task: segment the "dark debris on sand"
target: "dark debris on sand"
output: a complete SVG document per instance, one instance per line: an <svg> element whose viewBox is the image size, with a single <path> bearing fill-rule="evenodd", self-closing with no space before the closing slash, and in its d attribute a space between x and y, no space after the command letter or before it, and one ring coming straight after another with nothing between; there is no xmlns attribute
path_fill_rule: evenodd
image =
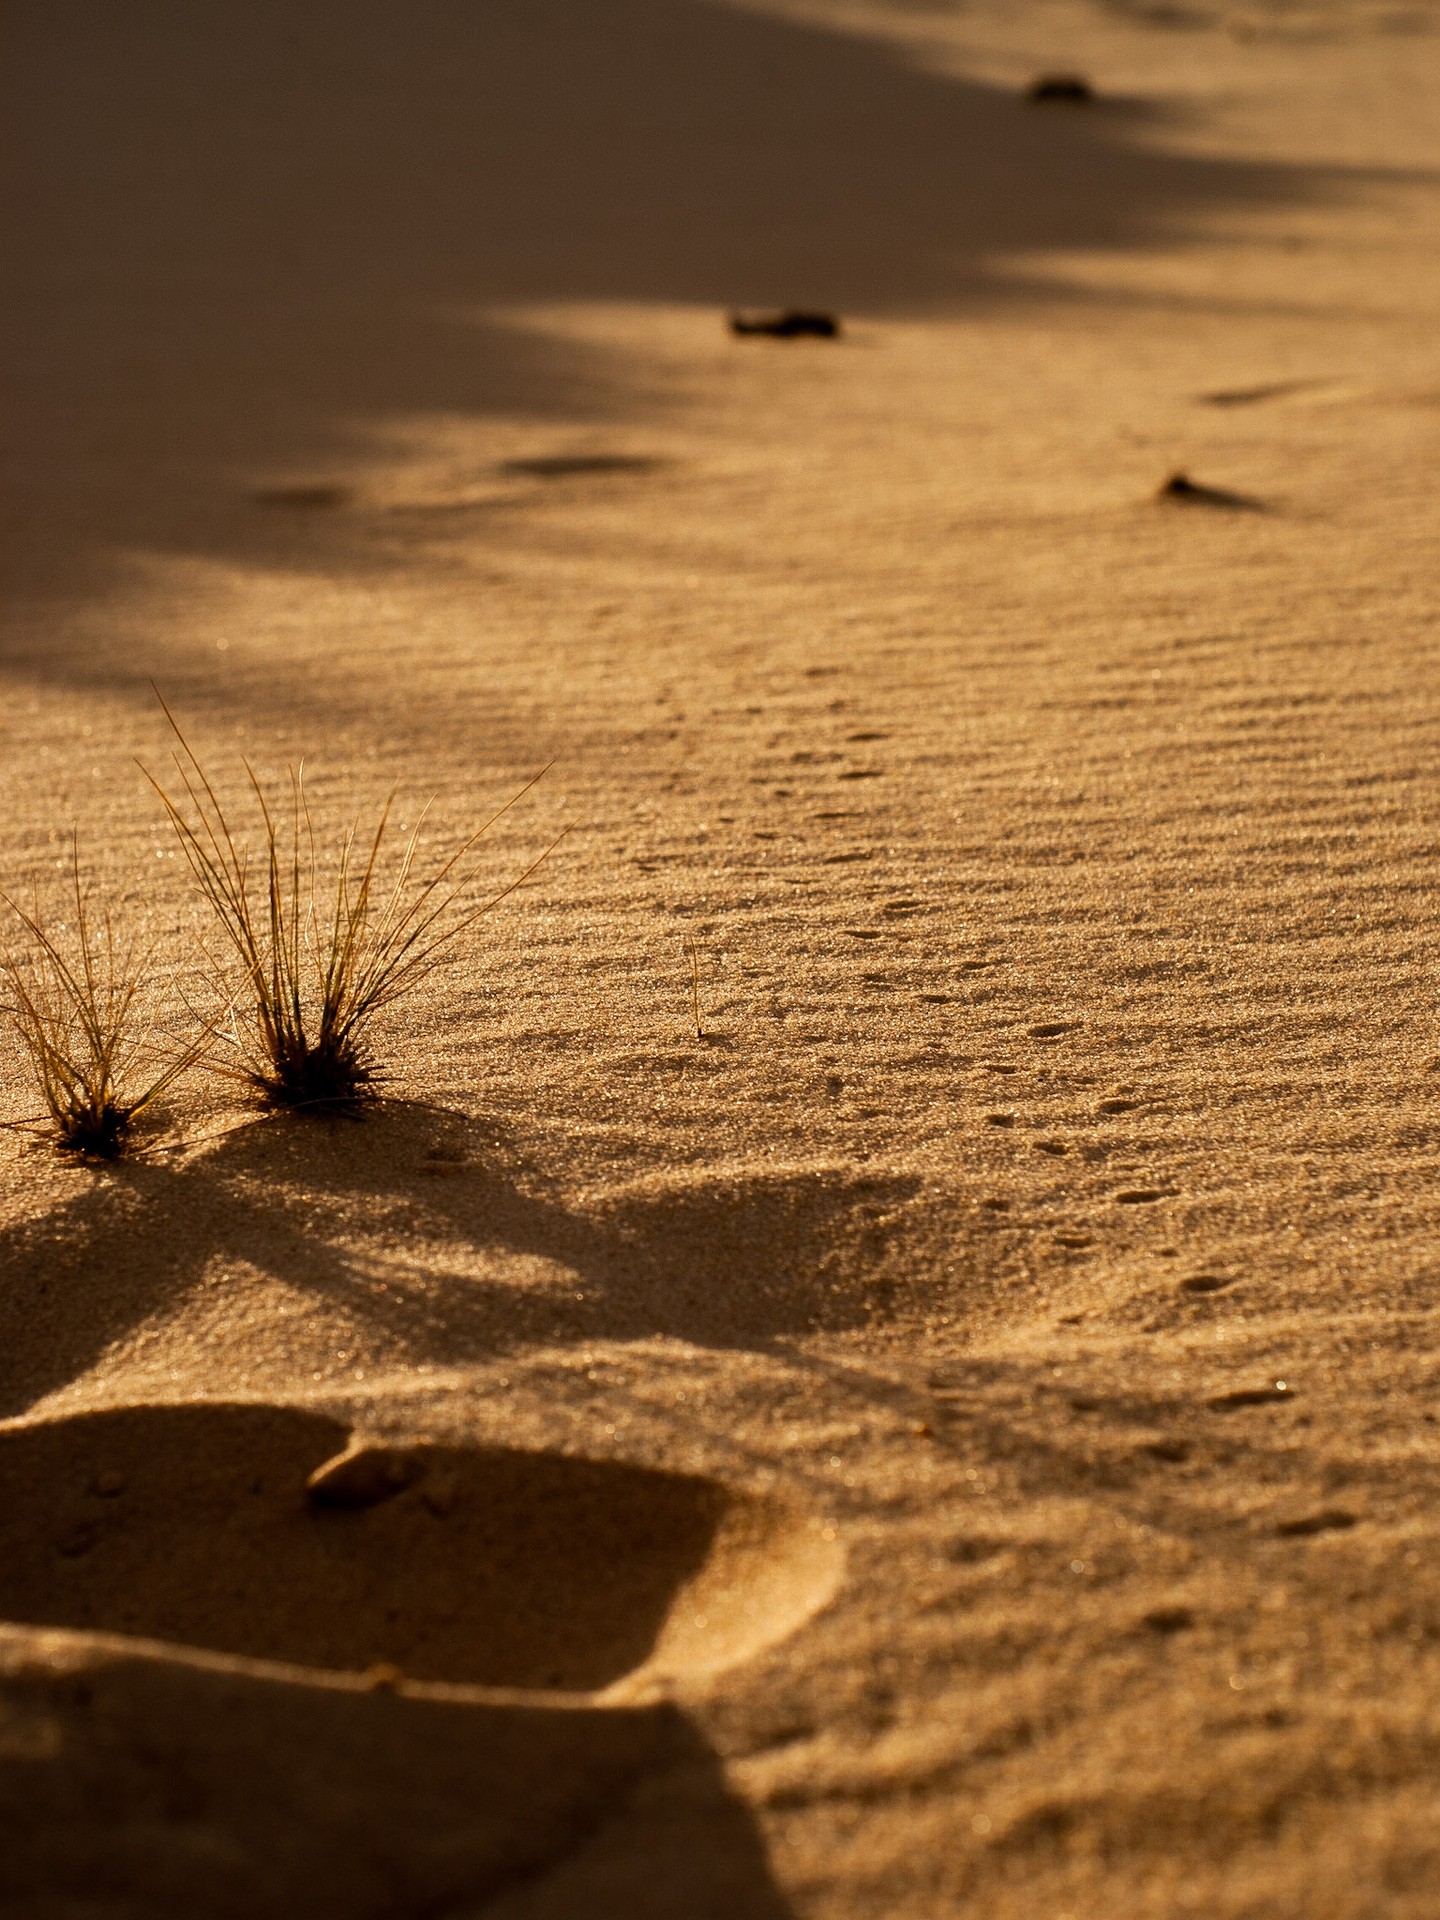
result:
<svg viewBox="0 0 1440 1920"><path fill-rule="evenodd" d="M1232 510L1263 511L1264 503L1253 497L1227 490L1216 488L1194 481L1185 472L1175 472L1158 488L1156 498L1160 501Z"/></svg>
<svg viewBox="0 0 1440 1920"><path fill-rule="evenodd" d="M841 327L837 317L827 312L792 308L769 314L749 315L733 312L729 319L729 330L736 336L755 335L781 339L807 337L831 339L840 337Z"/></svg>
<svg viewBox="0 0 1440 1920"><path fill-rule="evenodd" d="M1035 79L1026 90L1026 98L1033 103L1046 104L1050 103L1079 104L1090 103L1094 98L1094 90L1090 82L1081 75L1065 73L1044 75Z"/></svg>

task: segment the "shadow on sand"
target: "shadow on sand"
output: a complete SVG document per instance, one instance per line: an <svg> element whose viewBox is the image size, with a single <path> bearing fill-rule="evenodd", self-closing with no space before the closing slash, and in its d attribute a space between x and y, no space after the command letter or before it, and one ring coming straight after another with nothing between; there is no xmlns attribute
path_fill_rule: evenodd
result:
<svg viewBox="0 0 1440 1920"><path fill-rule="evenodd" d="M75 1909L223 1920L312 1912L319 1920L386 1920L398 1913L550 1920L581 1913L638 1920L783 1920L792 1911L769 1870L763 1839L701 1730L675 1708L451 1699L315 1684L125 1642L66 1638L38 1657L34 1631L0 1627L0 1708L14 1737L0 1751L0 1902L20 1920ZM558 1199L493 1126L399 1105L364 1123L291 1123L241 1130L179 1166L156 1161L75 1176L87 1189L0 1248L3 1408L13 1412L84 1367L140 1320L178 1305L212 1260L229 1252L348 1315L375 1316L414 1353L450 1361L523 1344L671 1330L693 1339L759 1346L790 1327L848 1323L870 1309L852 1279L885 1241L888 1216L912 1185L824 1169L640 1184L586 1210ZM423 1259L377 1272L342 1241L357 1197L383 1219L382 1239L456 1242L496 1254L494 1279L426 1274ZM500 1277L516 1258L551 1263L563 1284L534 1294Z"/></svg>
<svg viewBox="0 0 1440 1920"><path fill-rule="evenodd" d="M644 361L527 331L521 309L536 302L700 303L719 309L800 302L876 316L1035 295L1008 264L1024 252L1148 247L1227 207L1303 200L1337 187L1314 170L1179 156L1142 145L1140 111L1040 112L991 86L922 72L879 44L710 0L322 0L301 9L262 0L242 9L154 0L115 11L72 0L20 0L2 27L10 106L3 356L12 588L27 603L105 588L120 554L189 554L324 571L384 565L384 542L365 517L333 513L336 466L373 449L388 424L424 417L643 422L662 408ZM135 685L146 665L83 654L48 635L23 670L76 684ZM310 509L298 516L255 505L264 487Z"/></svg>
<svg viewBox="0 0 1440 1920"><path fill-rule="evenodd" d="M727 1790L719 1761L701 1733L672 1706L592 1707L577 1701L455 1700L333 1686L167 1657L161 1650L68 1640L63 1661L37 1662L26 1636L0 1631L0 1693L8 1735L0 1755L0 1902L12 1920L49 1920L63 1912L183 1920L392 1920L401 1915L554 1920L583 1913L599 1920L785 1920L792 1910L774 1882L750 1814Z"/></svg>
<svg viewBox="0 0 1440 1920"><path fill-rule="evenodd" d="M692 1174L638 1182L580 1208L561 1194L549 1176L520 1162L507 1136L487 1122L395 1104L364 1123L279 1120L236 1132L180 1165L160 1160L76 1175L84 1190L40 1220L0 1237L0 1415L15 1414L77 1376L139 1324L177 1309L214 1264L237 1263L275 1277L333 1320L367 1323L391 1352L444 1365L472 1362L533 1345L670 1336L702 1346L764 1349L785 1335L864 1324L889 1302L881 1256L918 1181L829 1166ZM365 1221L364 1252L349 1227L359 1202Z"/></svg>

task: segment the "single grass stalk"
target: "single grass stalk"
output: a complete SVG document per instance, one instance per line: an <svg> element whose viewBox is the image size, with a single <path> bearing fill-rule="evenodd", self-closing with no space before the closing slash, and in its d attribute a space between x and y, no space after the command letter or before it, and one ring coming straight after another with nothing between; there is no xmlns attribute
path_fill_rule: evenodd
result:
<svg viewBox="0 0 1440 1920"><path fill-rule="evenodd" d="M700 974L698 949L694 939L686 939L685 947L690 962L692 1011L694 1035L697 1042L704 1038L702 1023L700 1000Z"/></svg>
<svg viewBox="0 0 1440 1920"><path fill-rule="evenodd" d="M423 879L415 871L426 807L409 836L388 889L380 883L381 856L396 795L387 798L373 833L362 841L357 824L342 837L331 892L321 884L315 830L300 769L291 772L288 818L282 826L250 763L244 765L259 816L262 852L256 861L236 835L212 783L162 698L161 702L177 743L173 758L182 791L172 794L147 772L203 895L214 914L241 980L225 995L232 1008L245 1006L245 1020L231 1017L229 1037L238 1056L235 1071L266 1107L355 1113L377 1096L380 1075L373 1032L376 1017L426 980L452 942L533 874L564 834L510 883L474 907L453 910L466 878L460 865L489 828L543 777L538 773ZM211 958L222 981L228 969Z"/></svg>
<svg viewBox="0 0 1440 1920"><path fill-rule="evenodd" d="M48 1116L19 1124L48 1128L61 1152L112 1161L126 1152L133 1122L212 1044L212 1029L160 1066L141 1071L141 1060L152 1050L153 1030L140 1019L139 997L149 954L138 955L133 944L120 945L108 910L95 925L80 876L77 840L72 836L71 874L76 914L68 951L38 917L1 892L0 896L29 935L30 950L22 955L10 950L0 956L0 970L10 995L4 1009L10 1015Z"/></svg>

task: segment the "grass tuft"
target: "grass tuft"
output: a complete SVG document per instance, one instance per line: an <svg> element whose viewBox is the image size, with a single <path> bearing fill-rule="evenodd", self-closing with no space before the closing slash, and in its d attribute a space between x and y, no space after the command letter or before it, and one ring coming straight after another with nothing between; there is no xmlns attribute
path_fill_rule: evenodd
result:
<svg viewBox="0 0 1440 1920"><path fill-rule="evenodd" d="M72 838L71 874L75 920L65 943L37 917L4 893L0 896L28 935L28 950L0 954L0 971L9 993L6 1005L45 1107L46 1118L20 1124L48 1127L57 1149L80 1157L114 1161L126 1153L133 1123L210 1044L209 1031L156 1070L141 1071L142 1059L152 1051L152 1030L141 1018L139 1000L147 956L138 956L133 944L120 944L109 912L94 920L80 875L77 841Z"/></svg>
<svg viewBox="0 0 1440 1920"><path fill-rule="evenodd" d="M382 1079L374 1027L377 1016L422 983L454 940L534 872L559 839L514 880L476 906L456 908L467 877L461 864L487 830L543 776L530 780L427 876L416 873L425 809L385 883L382 858L395 796L385 802L373 831L362 837L357 824L341 837L329 882L322 878L302 769L292 771L284 814L272 804L249 762L244 763L261 830L258 859L237 835L209 777L161 698L176 744L173 758L180 786L172 794L148 773L200 889L216 918L233 966L212 960L230 1008L228 1032L239 1076L262 1104L271 1108L356 1114L377 1097Z"/></svg>

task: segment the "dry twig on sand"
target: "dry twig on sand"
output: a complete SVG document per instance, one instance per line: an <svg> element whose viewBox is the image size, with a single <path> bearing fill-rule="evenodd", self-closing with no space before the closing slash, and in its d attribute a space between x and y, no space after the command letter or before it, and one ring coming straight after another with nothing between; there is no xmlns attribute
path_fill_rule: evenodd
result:
<svg viewBox="0 0 1440 1920"><path fill-rule="evenodd" d="M685 944L686 952L690 962L691 980L691 996L694 1037L698 1042L704 1038L700 1002L700 977L698 949L694 939L690 937Z"/></svg>
<svg viewBox="0 0 1440 1920"><path fill-rule="evenodd" d="M283 825L248 761L244 765L259 816L262 850L258 862L237 838L213 784L162 699L177 745L174 760L183 794L173 795L150 775L202 894L216 916L233 964L210 958L232 1012L227 1026L239 1076L266 1107L352 1113L377 1096L380 1079L373 1032L375 1017L423 983L453 941L524 882L548 856L563 834L515 879L475 906L454 910L466 878L461 863L489 828L543 776L536 774L424 879L415 874L423 811L386 886L381 880L382 854L395 796L392 791L371 834L362 839L357 824L343 835L335 855L333 881L323 880L302 769L291 771L288 816Z"/></svg>
<svg viewBox="0 0 1440 1920"><path fill-rule="evenodd" d="M44 1104L46 1117L14 1124L49 1129L61 1151L113 1161L126 1151L133 1123L212 1043L209 1028L158 1067L140 1064L154 1051L153 1029L141 1020L140 995L149 955L138 955L133 943L120 944L108 910L95 923L80 876L77 841L72 837L71 871L75 923L50 930L35 911L28 911L7 895L0 894L28 935L28 950L0 955L8 996L6 1005Z"/></svg>

